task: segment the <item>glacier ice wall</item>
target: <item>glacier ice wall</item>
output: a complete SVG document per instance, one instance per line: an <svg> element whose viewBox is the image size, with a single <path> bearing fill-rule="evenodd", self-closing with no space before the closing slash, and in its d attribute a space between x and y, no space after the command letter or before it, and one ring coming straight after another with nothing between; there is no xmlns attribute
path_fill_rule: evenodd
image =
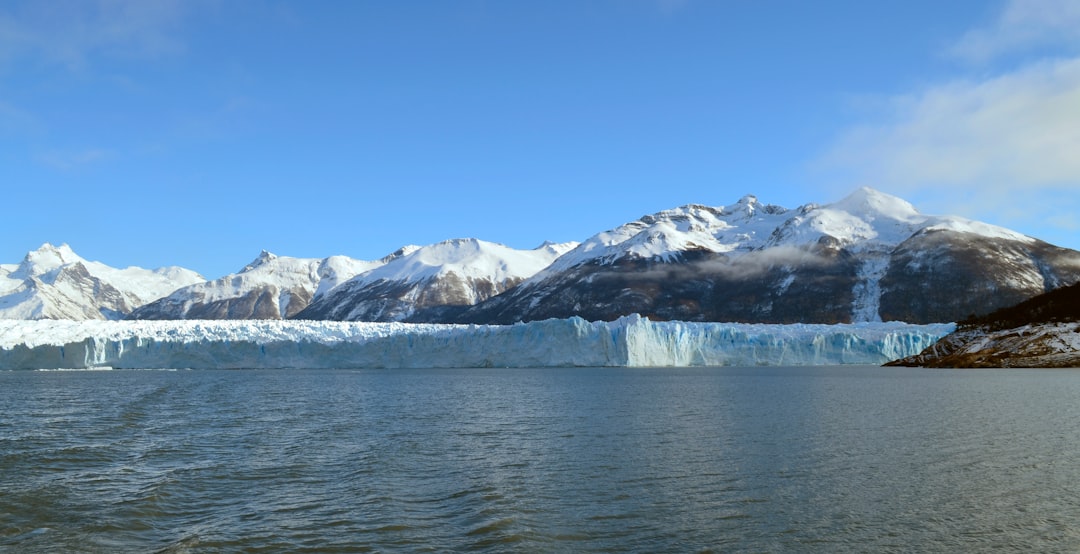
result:
<svg viewBox="0 0 1080 554"><path fill-rule="evenodd" d="M899 323L866 323L843 325L779 325L671 322L653 322L635 315L610 322L588 322L579 318L541 321L504 326L302 321L0 321L0 369L113 368L392 368L620 366L624 367L878 364L918 353L954 329L952 324L910 325Z"/></svg>

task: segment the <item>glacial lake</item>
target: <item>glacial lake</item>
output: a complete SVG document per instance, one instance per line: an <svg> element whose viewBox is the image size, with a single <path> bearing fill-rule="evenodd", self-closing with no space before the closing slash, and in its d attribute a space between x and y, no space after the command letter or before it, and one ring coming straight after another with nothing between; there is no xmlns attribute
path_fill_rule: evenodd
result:
<svg viewBox="0 0 1080 554"><path fill-rule="evenodd" d="M0 372L0 552L888 552L1080 551L1080 370L936 370L866 367L764 368L193 371Z"/></svg>

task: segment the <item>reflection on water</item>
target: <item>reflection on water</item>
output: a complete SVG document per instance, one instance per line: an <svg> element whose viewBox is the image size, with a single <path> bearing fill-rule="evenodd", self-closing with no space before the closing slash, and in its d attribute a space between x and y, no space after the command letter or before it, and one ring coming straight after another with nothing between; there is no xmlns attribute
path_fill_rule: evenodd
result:
<svg viewBox="0 0 1080 554"><path fill-rule="evenodd" d="M561 369L505 370L0 372L0 549L23 552L100 551L230 552L243 550L294 551L822 551L979 551L994 547L1039 551L1080 550L1080 472L1078 468L1080 371L958 371L864 368L727 368L723 369Z"/></svg>

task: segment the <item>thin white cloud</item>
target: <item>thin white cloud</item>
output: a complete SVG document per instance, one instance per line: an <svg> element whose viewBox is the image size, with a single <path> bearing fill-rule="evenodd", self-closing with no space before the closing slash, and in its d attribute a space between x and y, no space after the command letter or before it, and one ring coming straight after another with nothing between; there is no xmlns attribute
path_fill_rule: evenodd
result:
<svg viewBox="0 0 1080 554"><path fill-rule="evenodd" d="M992 25L968 32L950 52L972 61L987 62L1010 53L1030 53L1050 46L1055 56L1026 61L995 73L982 69L977 77L959 78L886 98L869 112L865 123L844 130L820 161L837 183L848 187L867 184L902 194L939 213L956 213L1062 236L1076 226L1077 195L1080 189L1080 59L1066 43L1073 40L1080 47L1080 2L1053 0L1010 1Z"/></svg>
<svg viewBox="0 0 1080 554"><path fill-rule="evenodd" d="M945 185L989 186L1026 186L1030 187L1080 185L1080 58L1034 64L1012 73L980 81L965 80L929 88L918 93L893 98L891 112L885 121L854 128L844 134L826 158L826 164L854 172L857 180L874 180L900 188Z"/></svg>
<svg viewBox="0 0 1080 554"><path fill-rule="evenodd" d="M38 160L43 164L54 169L62 171L69 171L97 163L109 157L111 152L103 149L92 148L83 150L63 152L57 151L46 152L38 156Z"/></svg>
<svg viewBox="0 0 1080 554"><path fill-rule="evenodd" d="M0 99L0 137L4 137L8 135L20 136L40 132L42 128L40 121L32 114L26 110Z"/></svg>
<svg viewBox="0 0 1080 554"><path fill-rule="evenodd" d="M958 58L977 63L984 63L1003 54L1036 47L1057 46L1080 47L1080 2L1073 0L1009 0L991 25L969 31L949 49L949 53Z"/></svg>
<svg viewBox="0 0 1080 554"><path fill-rule="evenodd" d="M196 3L177 0L100 0L96 1L56 0L47 2L12 3L0 8L0 62L29 57L46 63L64 65L71 69L83 69L97 56L151 58L183 51L184 46L177 29Z"/></svg>

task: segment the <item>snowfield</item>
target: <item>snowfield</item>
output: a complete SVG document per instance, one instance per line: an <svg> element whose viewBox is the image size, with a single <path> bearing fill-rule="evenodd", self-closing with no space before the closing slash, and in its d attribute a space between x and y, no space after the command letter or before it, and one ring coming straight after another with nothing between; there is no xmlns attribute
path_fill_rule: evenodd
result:
<svg viewBox="0 0 1080 554"><path fill-rule="evenodd" d="M574 367L597 366L633 367L879 364L917 354L953 330L953 324L911 325L895 322L836 325L779 325L712 323L656 322L634 315L611 322L588 322L580 318L556 319L503 326L271 320L247 321L228 320L106 321L0 320L0 369L183 368L440 368L463 367Z"/></svg>

